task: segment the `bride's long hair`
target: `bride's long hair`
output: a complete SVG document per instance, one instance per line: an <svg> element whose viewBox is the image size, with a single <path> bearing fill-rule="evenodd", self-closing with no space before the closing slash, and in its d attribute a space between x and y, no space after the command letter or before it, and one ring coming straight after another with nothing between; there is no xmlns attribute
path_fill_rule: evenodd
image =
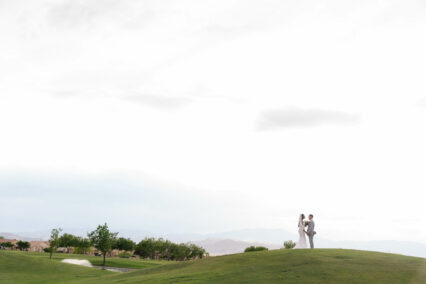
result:
<svg viewBox="0 0 426 284"><path fill-rule="evenodd" d="M300 215L298 223L298 227L300 227L301 226L304 219L305 219L305 215L303 213L301 214Z"/></svg>

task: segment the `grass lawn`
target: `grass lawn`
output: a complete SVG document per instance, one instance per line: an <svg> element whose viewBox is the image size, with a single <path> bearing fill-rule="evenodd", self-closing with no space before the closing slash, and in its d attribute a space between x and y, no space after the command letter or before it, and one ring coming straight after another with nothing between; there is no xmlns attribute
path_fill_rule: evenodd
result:
<svg viewBox="0 0 426 284"><path fill-rule="evenodd" d="M96 281L100 283L425 283L426 275L426 259L398 255L364 251L329 249L320 249L306 250L279 250L231 255L186 262L171 262L164 265L160 262L133 272L115 273L61 263L57 260L68 255L55 256L55 261L49 261L48 256L21 253L0 251L0 283L92 283ZM138 262L145 262L140 260L131 260L113 259L124 265L124 261Z"/></svg>
<svg viewBox="0 0 426 284"><path fill-rule="evenodd" d="M110 258L106 257L106 266L115 267L120 267L137 269L141 269L160 265L170 263L165 261L160 261L144 260L128 258L116 258L118 257ZM63 259L86 259L90 261L92 265L101 266L103 262L103 257L90 256L86 255L70 254L58 253L53 255L52 259L56 261L60 261ZM11 251L6 252L22 254L28 256L42 258L50 257L48 253L25 252Z"/></svg>
<svg viewBox="0 0 426 284"><path fill-rule="evenodd" d="M114 273L97 269L83 267L75 265L68 265L61 263L58 261L50 261L47 254L43 257L33 255L29 253L14 252L4 251L0 251L0 283L4 284L35 283L33 284L42 283L66 283L71 280L83 279L89 283L93 279L99 279L101 276Z"/></svg>
<svg viewBox="0 0 426 284"><path fill-rule="evenodd" d="M116 273L93 268L89 268L76 265L60 263L60 261L66 258L83 259L87 259L94 265L102 265L102 257L89 256L85 255L67 254L54 254L51 261L48 253L23 252L17 251L8 251L0 250L0 283L68 283L72 280L84 279L84 283L92 283L103 276ZM141 269L160 265L168 262L133 259L115 258L107 258L106 265L108 266Z"/></svg>

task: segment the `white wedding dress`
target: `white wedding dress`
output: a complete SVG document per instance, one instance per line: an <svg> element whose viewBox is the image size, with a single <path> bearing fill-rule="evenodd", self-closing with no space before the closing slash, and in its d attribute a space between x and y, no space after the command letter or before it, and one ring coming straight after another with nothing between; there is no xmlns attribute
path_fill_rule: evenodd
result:
<svg viewBox="0 0 426 284"><path fill-rule="evenodd" d="M299 239L297 243L296 244L295 249L300 249L307 248L306 235L304 231L305 225L304 227L304 223L302 219L302 215L300 215L299 220L298 227L299 227L298 231L299 235Z"/></svg>

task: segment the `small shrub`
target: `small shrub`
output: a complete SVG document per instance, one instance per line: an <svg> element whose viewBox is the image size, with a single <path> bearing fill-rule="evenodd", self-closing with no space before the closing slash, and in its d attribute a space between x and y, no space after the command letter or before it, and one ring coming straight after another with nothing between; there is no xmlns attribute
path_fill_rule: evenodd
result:
<svg viewBox="0 0 426 284"><path fill-rule="evenodd" d="M287 241L285 241L284 244L284 248L287 249L293 249L296 245L296 243L291 240Z"/></svg>
<svg viewBox="0 0 426 284"><path fill-rule="evenodd" d="M133 255L129 252L126 251L124 252L119 253L118 257L119 256L121 258L129 258Z"/></svg>
<svg viewBox="0 0 426 284"><path fill-rule="evenodd" d="M251 247L247 247L244 251L245 252L250 252L255 251L255 246L249 246Z"/></svg>
<svg viewBox="0 0 426 284"><path fill-rule="evenodd" d="M265 247L261 246L257 246L259 247L256 247L256 251L268 251L269 249Z"/></svg>
<svg viewBox="0 0 426 284"><path fill-rule="evenodd" d="M249 246L251 247L247 247L244 252L248 252L261 251L267 251L268 249L268 248L261 246L256 247L254 246Z"/></svg>

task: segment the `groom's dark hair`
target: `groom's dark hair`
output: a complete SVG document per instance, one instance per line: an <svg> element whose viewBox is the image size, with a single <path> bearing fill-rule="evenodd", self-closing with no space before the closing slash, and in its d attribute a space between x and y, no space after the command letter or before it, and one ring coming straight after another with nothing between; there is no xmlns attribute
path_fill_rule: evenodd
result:
<svg viewBox="0 0 426 284"><path fill-rule="evenodd" d="M314 217L313 214L308 215L311 216L313 218Z"/></svg>

